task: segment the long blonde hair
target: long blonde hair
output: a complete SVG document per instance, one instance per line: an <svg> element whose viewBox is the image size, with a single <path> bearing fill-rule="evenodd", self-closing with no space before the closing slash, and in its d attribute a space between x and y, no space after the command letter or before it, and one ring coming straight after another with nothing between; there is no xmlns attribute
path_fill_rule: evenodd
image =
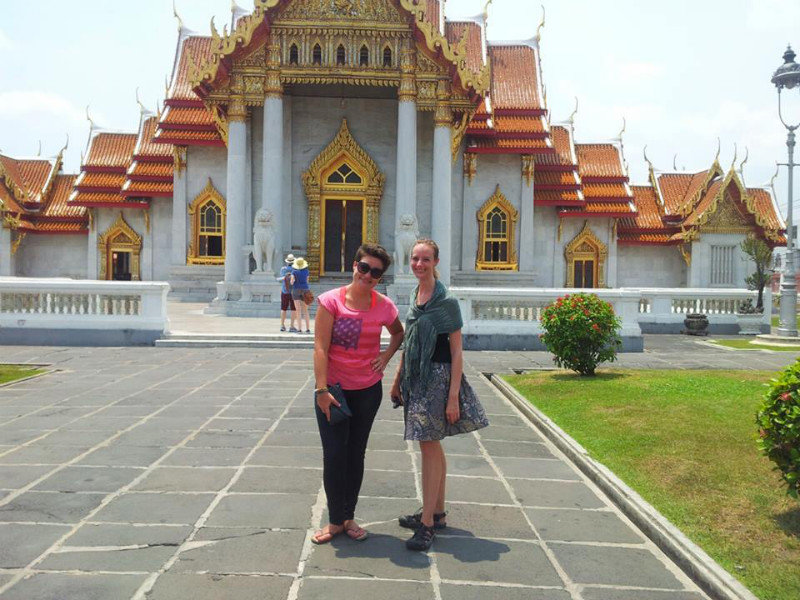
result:
<svg viewBox="0 0 800 600"><path fill-rule="evenodd" d="M433 240L429 238L420 238L415 241L414 247L418 245L426 245L432 248L434 253L434 260L439 260L439 247L437 243ZM434 277L437 281L439 278L439 271L434 266Z"/></svg>

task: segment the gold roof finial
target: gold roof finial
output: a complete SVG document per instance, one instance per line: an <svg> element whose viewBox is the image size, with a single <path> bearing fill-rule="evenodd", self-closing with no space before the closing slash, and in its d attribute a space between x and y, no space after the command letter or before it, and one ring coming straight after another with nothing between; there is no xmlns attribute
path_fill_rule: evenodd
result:
<svg viewBox="0 0 800 600"><path fill-rule="evenodd" d="M677 162L677 153L675 153L673 159L673 169L676 173L678 171Z"/></svg>
<svg viewBox="0 0 800 600"><path fill-rule="evenodd" d="M734 154L731 166L731 169L734 170L736 161L738 157L738 147L737 143L734 143Z"/></svg>
<svg viewBox="0 0 800 600"><path fill-rule="evenodd" d="M90 136L95 127L96 127L94 122L90 116L89 111L89 105L87 105L86 108L86 118L89 122L90 126Z"/></svg>
<svg viewBox="0 0 800 600"><path fill-rule="evenodd" d="M39 139L38 144L37 157L40 157L42 152L42 141L40 140Z"/></svg>
<svg viewBox="0 0 800 600"><path fill-rule="evenodd" d="M617 137L617 138L621 143L623 138L623 134L625 133L627 124L626 123L626 119L623 115L623 125Z"/></svg>
<svg viewBox="0 0 800 600"><path fill-rule="evenodd" d="M567 121L571 126L574 126L575 117L578 112L579 104L578 98L576 96L575 98L575 107L573 111L569 117Z"/></svg>
<svg viewBox="0 0 800 600"><path fill-rule="evenodd" d="M647 154L647 145L645 145L643 149L643 155L644 159L649 166L650 170L653 171L654 167L652 162L649 158Z"/></svg>
<svg viewBox="0 0 800 600"><path fill-rule="evenodd" d="M542 17L540 23L537 28L534 38L537 43L541 40L541 32L545 25L545 17L546 17L544 5L541 5L542 11Z"/></svg>
<svg viewBox="0 0 800 600"><path fill-rule="evenodd" d="M184 25L182 20L177 11L176 4L176 0L173 0L173 14L176 19L178 23L178 29L180 33L184 28Z"/></svg>
<svg viewBox="0 0 800 600"><path fill-rule="evenodd" d="M68 149L69 145L69 133L66 134L66 139L64 147L61 149L60 154L61 155Z"/></svg>
<svg viewBox="0 0 800 600"><path fill-rule="evenodd" d="M743 168L744 166L747 162L749 158L749 149L746 145L745 150L745 157L742 162L741 162L739 167L739 171L743 174Z"/></svg>
<svg viewBox="0 0 800 600"><path fill-rule="evenodd" d="M144 115L144 114L149 112L145 106L143 104L140 99L139 92L139 87L137 86L135 91L135 95L136 101L140 109L140 114Z"/></svg>
<svg viewBox="0 0 800 600"><path fill-rule="evenodd" d="M718 162L721 151L721 141L719 137L717 138L718 144L718 146L714 161L716 163Z"/></svg>
<svg viewBox="0 0 800 600"><path fill-rule="evenodd" d="M164 80L165 86L165 99L169 97L169 93L170 85L169 76L165 74L165 82Z"/></svg>
<svg viewBox="0 0 800 600"><path fill-rule="evenodd" d="M212 42L212 46L217 46L220 39L220 35L215 25L215 19L213 15L210 22Z"/></svg>
<svg viewBox="0 0 800 600"><path fill-rule="evenodd" d="M774 174L767 185L771 188L774 197L775 195L776 197L774 183L779 174L780 165L777 161L776 164L776 170Z"/></svg>

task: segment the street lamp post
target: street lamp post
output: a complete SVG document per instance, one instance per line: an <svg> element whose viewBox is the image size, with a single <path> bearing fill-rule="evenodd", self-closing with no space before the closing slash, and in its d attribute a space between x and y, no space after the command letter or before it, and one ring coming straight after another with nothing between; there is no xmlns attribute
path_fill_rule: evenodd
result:
<svg viewBox="0 0 800 600"><path fill-rule="evenodd" d="M800 122L795 124L787 123L784 117L782 107L782 91L797 88L800 92L800 65L794 61L796 55L789 45L783 56L784 62L774 73L771 82L776 86L778 93L778 107L779 117L782 123L788 131L787 143L788 153L788 183L787 232L787 249L785 267L781 290L780 324L777 330L778 336L793 337L798 337L796 308L797 303L796 270L794 252L794 242L792 229L793 219L793 208L792 204L793 192L793 171L794 165L795 132L800 126Z"/></svg>

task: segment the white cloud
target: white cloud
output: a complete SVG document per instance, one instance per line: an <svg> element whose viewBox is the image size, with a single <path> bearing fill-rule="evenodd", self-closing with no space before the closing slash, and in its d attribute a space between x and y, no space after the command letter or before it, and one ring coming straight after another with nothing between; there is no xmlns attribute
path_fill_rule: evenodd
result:
<svg viewBox="0 0 800 600"><path fill-rule="evenodd" d="M800 4L795 0L749 0L748 12L745 21L750 27L761 30L768 31L774 34L777 26L781 23L793 29L800 21Z"/></svg>
<svg viewBox="0 0 800 600"><path fill-rule="evenodd" d="M34 115L45 115L56 116L76 123L84 119L84 111L76 107L61 95L49 92L35 91L9 91L0 93L0 113L5 118L15 118Z"/></svg>
<svg viewBox="0 0 800 600"><path fill-rule="evenodd" d="M651 79L657 77L662 73L663 69L660 65L652 62L643 61L621 60L615 57L606 57L604 62L606 69L617 83L640 82L645 79Z"/></svg>

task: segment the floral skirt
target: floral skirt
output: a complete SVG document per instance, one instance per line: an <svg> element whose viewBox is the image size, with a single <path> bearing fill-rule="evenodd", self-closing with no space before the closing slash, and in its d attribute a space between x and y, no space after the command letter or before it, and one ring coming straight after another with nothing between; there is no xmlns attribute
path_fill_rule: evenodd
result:
<svg viewBox="0 0 800 600"><path fill-rule="evenodd" d="M462 375L459 397L460 419L452 425L447 422L445 411L450 388L451 370L451 363L432 363L432 370L427 389L421 390L418 382L412 383L411 389L401 389L404 403L405 431L404 439L415 441L432 441L441 440L449 436L467 433L483 428L489 425L485 412L476 395L463 374Z"/></svg>

